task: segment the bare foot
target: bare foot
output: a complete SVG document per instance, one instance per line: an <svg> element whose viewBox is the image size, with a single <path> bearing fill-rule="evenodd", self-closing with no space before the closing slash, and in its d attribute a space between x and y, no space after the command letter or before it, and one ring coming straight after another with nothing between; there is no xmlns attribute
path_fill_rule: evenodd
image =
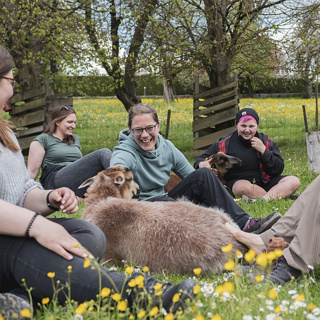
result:
<svg viewBox="0 0 320 320"><path fill-rule="evenodd" d="M226 229L232 234L234 238L245 245L249 248L255 250L256 254L258 254L267 249L267 248L259 235L245 232L239 229L227 222L225 225Z"/></svg>

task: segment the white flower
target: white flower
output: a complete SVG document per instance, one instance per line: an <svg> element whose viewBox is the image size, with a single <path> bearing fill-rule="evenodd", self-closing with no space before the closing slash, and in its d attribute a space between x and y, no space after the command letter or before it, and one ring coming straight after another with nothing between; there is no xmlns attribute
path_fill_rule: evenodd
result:
<svg viewBox="0 0 320 320"><path fill-rule="evenodd" d="M83 320L83 316L79 314L77 314L74 316L74 320Z"/></svg>
<svg viewBox="0 0 320 320"><path fill-rule="evenodd" d="M295 290L289 290L288 292L290 295L297 294L297 291Z"/></svg>
<svg viewBox="0 0 320 320"><path fill-rule="evenodd" d="M242 319L245 320L253 320L253 317L250 315L244 315Z"/></svg>

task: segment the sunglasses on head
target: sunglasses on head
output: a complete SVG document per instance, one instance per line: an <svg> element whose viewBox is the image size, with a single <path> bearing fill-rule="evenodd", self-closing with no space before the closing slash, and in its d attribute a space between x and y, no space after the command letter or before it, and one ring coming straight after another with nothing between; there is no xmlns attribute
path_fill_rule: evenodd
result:
<svg viewBox="0 0 320 320"><path fill-rule="evenodd" d="M62 107L61 105L60 111L64 110L71 111L69 110L75 111L75 109L71 106L63 105Z"/></svg>

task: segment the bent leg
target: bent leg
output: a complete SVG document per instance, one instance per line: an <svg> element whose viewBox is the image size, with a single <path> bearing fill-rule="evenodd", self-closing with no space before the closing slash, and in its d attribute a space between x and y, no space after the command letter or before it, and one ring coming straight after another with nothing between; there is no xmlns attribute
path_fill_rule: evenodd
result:
<svg viewBox="0 0 320 320"><path fill-rule="evenodd" d="M300 181L297 177L293 176L287 176L283 178L263 196L266 200L267 201L279 199L285 199L289 197L298 189L300 185Z"/></svg>
<svg viewBox="0 0 320 320"><path fill-rule="evenodd" d="M43 247L32 238L28 238L30 239L0 235L0 292L13 292L21 287L24 291L22 284L22 279L25 279L25 283L28 288L33 287L32 294L35 300L39 301L45 297L52 298L54 294L53 281L57 286L57 281L60 280L60 286L64 287L58 296L59 303L64 303L68 294L68 287L70 284L71 292L71 299L81 302L90 299L95 299L101 288L106 287L120 291L124 284L125 279L125 275L118 273L96 265L95 268L88 267L84 267L84 259L76 256L70 261ZM105 245L105 241L96 227L85 221L76 221L72 219L63 219L59 221L66 229L73 230L72 235L79 240L82 245L87 248L97 256L101 256L104 250ZM55 273L53 280L47 276L50 271ZM75 222L74 226L69 222ZM96 237L97 232L99 236Z"/></svg>
<svg viewBox="0 0 320 320"><path fill-rule="evenodd" d="M68 187L75 192L76 196L83 197L86 192L87 188L78 189L82 182L89 178L94 176L102 170L107 169L110 165L110 161L112 153L109 149L105 148L94 151L61 169L56 173L55 178L55 188L64 187Z"/></svg>
<svg viewBox="0 0 320 320"><path fill-rule="evenodd" d="M250 216L240 207L236 203L233 198L213 172L207 168L201 168L196 170L183 180L167 194L174 199L185 197L197 204L204 205L208 207L217 207L225 211L235 222L242 229L250 218Z"/></svg>
<svg viewBox="0 0 320 320"><path fill-rule="evenodd" d="M244 195L252 199L257 199L262 197L265 196L266 192L264 189L259 186L255 184L252 184L250 181L246 180L238 180L233 184L232 191L234 195L240 197Z"/></svg>

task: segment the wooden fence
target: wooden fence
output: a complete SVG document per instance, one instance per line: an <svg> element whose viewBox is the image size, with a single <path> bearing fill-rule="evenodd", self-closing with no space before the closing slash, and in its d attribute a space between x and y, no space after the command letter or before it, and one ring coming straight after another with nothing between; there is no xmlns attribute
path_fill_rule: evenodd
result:
<svg viewBox="0 0 320 320"><path fill-rule="evenodd" d="M203 152L220 137L225 136L235 130L235 118L236 114L239 110L238 85L237 76L235 76L235 80L232 82L224 86L211 89L204 87L199 84L199 78L195 77L195 88L193 110L193 122L194 144L194 152L196 157Z"/></svg>
<svg viewBox="0 0 320 320"><path fill-rule="evenodd" d="M9 112L11 117L10 121L13 122L18 129L18 134L17 136L24 155L28 154L30 144L34 138L42 132L47 124L51 119L52 110L59 105L73 105L73 93L54 94L49 85L49 81L47 79L42 87L32 89L15 94L13 96L10 100L11 108Z"/></svg>

